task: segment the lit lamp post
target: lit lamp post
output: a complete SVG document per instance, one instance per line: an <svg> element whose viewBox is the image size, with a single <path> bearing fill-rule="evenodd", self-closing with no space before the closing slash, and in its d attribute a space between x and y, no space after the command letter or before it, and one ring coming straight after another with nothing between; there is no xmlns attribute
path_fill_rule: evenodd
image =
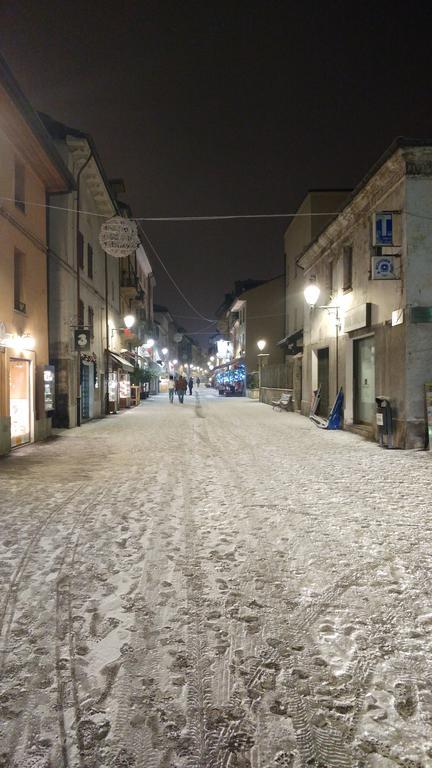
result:
<svg viewBox="0 0 432 768"><path fill-rule="evenodd" d="M339 311L342 307L331 305L318 305L317 309L325 309L330 312L331 311L335 311L335 365L336 369L335 373L336 393L337 394L339 389L338 372L338 344L340 325L340 316ZM304 297L311 310L315 308L320 295L320 289L316 282L315 277L312 277L304 290Z"/></svg>
<svg viewBox="0 0 432 768"><path fill-rule="evenodd" d="M105 359L105 378L106 382L105 403L105 413L109 414L109 370L109 351L107 348ZM137 320L133 314L128 314L123 317L124 326L119 328L111 328L111 338L110 347L112 344L112 340L114 331L120 332L118 331L130 330ZM108 348L108 342L107 345Z"/></svg>
<svg viewBox="0 0 432 768"><path fill-rule="evenodd" d="M263 352L266 346L266 340L262 339L257 341L257 346L259 350L258 358L259 374L259 400L262 401L261 392L261 385L262 373L263 359L268 358L269 354Z"/></svg>
<svg viewBox="0 0 432 768"><path fill-rule="evenodd" d="M165 360L165 364L168 377L169 375L169 361L167 355L168 357L168 348L164 347L161 351L164 356Z"/></svg>

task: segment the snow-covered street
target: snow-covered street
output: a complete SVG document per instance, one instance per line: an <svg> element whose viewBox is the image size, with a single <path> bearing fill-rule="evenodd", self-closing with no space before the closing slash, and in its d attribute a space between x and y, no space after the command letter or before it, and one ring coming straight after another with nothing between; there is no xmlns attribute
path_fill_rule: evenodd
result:
<svg viewBox="0 0 432 768"><path fill-rule="evenodd" d="M202 389L181 405L161 395L131 411L63 433L46 443L23 448L0 462L0 768L273 768L425 767L432 765L432 662L431 454L385 450L348 433L321 431L300 415L274 412L270 407L245 399L224 399Z"/></svg>

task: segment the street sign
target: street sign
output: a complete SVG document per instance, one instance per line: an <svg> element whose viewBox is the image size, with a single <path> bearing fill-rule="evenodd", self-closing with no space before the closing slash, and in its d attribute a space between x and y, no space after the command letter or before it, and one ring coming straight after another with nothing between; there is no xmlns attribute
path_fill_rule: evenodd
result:
<svg viewBox="0 0 432 768"><path fill-rule="evenodd" d="M393 212L381 212L374 214L373 220L373 246L380 246L393 245Z"/></svg>
<svg viewBox="0 0 432 768"><path fill-rule="evenodd" d="M398 262L399 257L390 255L388 256L372 256L372 267L371 274L372 280L389 280L399 279L397 274L400 270L396 267L400 266Z"/></svg>
<svg viewBox="0 0 432 768"><path fill-rule="evenodd" d="M411 313L410 311L411 319L411 323L432 323L432 307L411 307Z"/></svg>
<svg viewBox="0 0 432 768"><path fill-rule="evenodd" d="M75 347L75 351L86 351L90 350L90 344L91 334L90 329L80 329L74 331Z"/></svg>

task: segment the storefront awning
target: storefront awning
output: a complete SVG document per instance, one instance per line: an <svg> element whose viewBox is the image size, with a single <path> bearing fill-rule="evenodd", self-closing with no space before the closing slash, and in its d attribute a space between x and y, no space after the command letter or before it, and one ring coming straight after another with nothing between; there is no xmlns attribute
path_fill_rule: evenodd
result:
<svg viewBox="0 0 432 768"><path fill-rule="evenodd" d="M109 354L114 363L119 367L128 372L134 372L134 366L127 360L123 357L116 353L109 351Z"/></svg>
<svg viewBox="0 0 432 768"><path fill-rule="evenodd" d="M290 335L285 337L276 344L279 346L286 346L289 348L297 348L303 344L297 344L303 337L303 329L299 329L301 330L295 332Z"/></svg>

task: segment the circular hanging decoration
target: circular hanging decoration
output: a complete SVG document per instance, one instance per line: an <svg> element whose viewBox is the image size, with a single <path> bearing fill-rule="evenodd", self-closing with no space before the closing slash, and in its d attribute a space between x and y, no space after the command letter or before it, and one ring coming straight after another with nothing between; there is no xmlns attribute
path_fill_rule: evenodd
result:
<svg viewBox="0 0 432 768"><path fill-rule="evenodd" d="M182 334L178 333L176 333L173 338L174 342L179 343L181 342L183 338Z"/></svg>
<svg viewBox="0 0 432 768"><path fill-rule="evenodd" d="M119 258L125 257L131 254L139 245L139 238L137 228L135 221L120 216L116 216L103 223L99 236L99 241L102 248L105 252L114 257Z"/></svg>

